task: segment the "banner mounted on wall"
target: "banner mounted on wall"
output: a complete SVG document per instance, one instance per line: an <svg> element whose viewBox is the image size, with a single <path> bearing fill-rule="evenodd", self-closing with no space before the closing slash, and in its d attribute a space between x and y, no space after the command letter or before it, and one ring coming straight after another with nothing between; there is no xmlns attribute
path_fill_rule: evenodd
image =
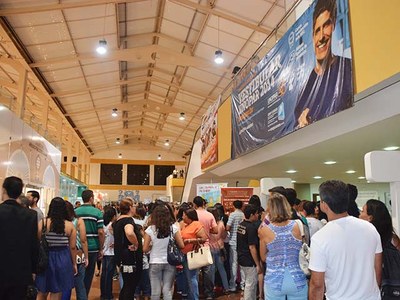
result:
<svg viewBox="0 0 400 300"><path fill-rule="evenodd" d="M261 147L296 130L348 108L353 105L353 82L347 0L316 0L276 44L265 57L252 60L256 65L247 73L239 74L235 80L232 92L232 159Z"/></svg>
<svg viewBox="0 0 400 300"><path fill-rule="evenodd" d="M201 169L204 169L212 165L218 161L218 143L217 120L217 114L220 102L221 96L219 96L218 100L208 108L207 112L203 115L202 119L201 130L201 136L200 138L202 143L201 154Z"/></svg>
<svg viewBox="0 0 400 300"><path fill-rule="evenodd" d="M221 188L229 186L228 185L228 183L211 183L209 184L198 184L196 185L197 189L197 196L200 196L208 202L207 206L213 206L217 203L221 203Z"/></svg>
<svg viewBox="0 0 400 300"><path fill-rule="evenodd" d="M221 188L221 204L224 206L225 212L233 212L235 209L233 205L234 200L239 200L244 202L244 205L247 204L250 198L253 194L253 188L251 187L224 187L226 188Z"/></svg>

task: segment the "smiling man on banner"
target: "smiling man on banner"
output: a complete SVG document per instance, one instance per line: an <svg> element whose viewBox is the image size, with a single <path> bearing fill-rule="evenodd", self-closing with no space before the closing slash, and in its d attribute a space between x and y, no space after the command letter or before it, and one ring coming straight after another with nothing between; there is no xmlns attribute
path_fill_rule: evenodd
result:
<svg viewBox="0 0 400 300"><path fill-rule="evenodd" d="M314 68L311 72L305 86L300 93L295 110L295 116L297 123L296 128L300 128L336 113L352 106L353 91L352 82L352 69L351 60L348 58L337 56L332 53L332 39L336 24L337 10L336 0L318 0L315 6L313 17L313 41L316 60L316 64Z"/></svg>

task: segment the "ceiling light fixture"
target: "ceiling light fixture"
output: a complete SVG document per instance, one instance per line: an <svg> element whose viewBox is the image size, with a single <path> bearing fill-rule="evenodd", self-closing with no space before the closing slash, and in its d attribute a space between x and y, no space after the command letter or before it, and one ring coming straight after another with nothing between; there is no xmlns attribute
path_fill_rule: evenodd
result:
<svg viewBox="0 0 400 300"><path fill-rule="evenodd" d="M297 173L297 170L296 170L290 169L292 170L287 170L286 173L293 174L293 173Z"/></svg>
<svg viewBox="0 0 400 300"><path fill-rule="evenodd" d="M104 39L100 40L99 39L98 47L97 45L96 51L98 54L103 55L107 53L107 41Z"/></svg>
<svg viewBox="0 0 400 300"><path fill-rule="evenodd" d="M317 179L322 179L322 177L320 176L315 176L312 178Z"/></svg>
<svg viewBox="0 0 400 300"><path fill-rule="evenodd" d="M365 177L363 176L359 176L358 179L365 179Z"/></svg>
<svg viewBox="0 0 400 300"><path fill-rule="evenodd" d="M394 151L399 149L400 147L396 146L390 146L383 148L383 150L388 151Z"/></svg>
<svg viewBox="0 0 400 300"><path fill-rule="evenodd" d="M298 181L294 180L291 180L291 183L296 183Z"/></svg>
<svg viewBox="0 0 400 300"><path fill-rule="evenodd" d="M353 174L357 172L354 170L347 170L346 173L349 174Z"/></svg>
<svg viewBox="0 0 400 300"><path fill-rule="evenodd" d="M328 165L332 165L338 163L335 161L325 161L324 164Z"/></svg>
<svg viewBox="0 0 400 300"><path fill-rule="evenodd" d="M219 49L219 17L218 15L217 24L217 42L218 50L215 51L215 55L214 62L217 64L222 64L224 62L222 50Z"/></svg>
<svg viewBox="0 0 400 300"><path fill-rule="evenodd" d="M159 154L157 158L159 160L161 160L161 154Z"/></svg>
<svg viewBox="0 0 400 300"><path fill-rule="evenodd" d="M185 121L185 114L186 113L182 112L180 114L179 120L183 121L184 119Z"/></svg>
<svg viewBox="0 0 400 300"><path fill-rule="evenodd" d="M117 114L118 109L117 108L113 108L112 111L112 115L111 113L112 117L117 117L118 116L118 112Z"/></svg>
<svg viewBox="0 0 400 300"><path fill-rule="evenodd" d="M224 60L222 56L223 54L221 50L217 50L215 51L215 55L214 62L217 64L221 64L225 61Z"/></svg>
<svg viewBox="0 0 400 300"><path fill-rule="evenodd" d="M168 147L170 144L169 145L169 140L168 139L166 140L165 141L164 145Z"/></svg>
<svg viewBox="0 0 400 300"><path fill-rule="evenodd" d="M119 153L118 158L122 158L122 153Z"/></svg>
<svg viewBox="0 0 400 300"><path fill-rule="evenodd" d="M121 143L120 138L116 138L116 139L115 143L118 144L120 144Z"/></svg>

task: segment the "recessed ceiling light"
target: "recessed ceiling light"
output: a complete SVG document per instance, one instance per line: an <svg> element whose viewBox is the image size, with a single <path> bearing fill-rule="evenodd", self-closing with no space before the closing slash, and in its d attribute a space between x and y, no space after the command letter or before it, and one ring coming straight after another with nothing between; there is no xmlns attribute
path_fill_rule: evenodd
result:
<svg viewBox="0 0 400 300"><path fill-rule="evenodd" d="M323 177L319 176L315 176L312 178L317 179L321 179Z"/></svg>
<svg viewBox="0 0 400 300"><path fill-rule="evenodd" d="M112 117L117 117L118 116L118 112L117 114L118 109L117 108L113 108L112 111L112 115L111 113Z"/></svg>
<svg viewBox="0 0 400 300"><path fill-rule="evenodd" d="M118 144L120 144L121 143L120 138L116 138L116 139L115 143Z"/></svg>
<svg viewBox="0 0 400 300"><path fill-rule="evenodd" d="M292 170L287 170L286 173L293 174L293 173L297 173L297 170L291 169Z"/></svg>
<svg viewBox="0 0 400 300"><path fill-rule="evenodd" d="M122 158L122 153L119 153L118 158Z"/></svg>
<svg viewBox="0 0 400 300"><path fill-rule="evenodd" d="M294 180L291 180L291 183L296 183L298 181Z"/></svg>
<svg viewBox="0 0 400 300"><path fill-rule="evenodd" d="M168 139L166 140L165 141L164 145L168 147L170 144L169 145L169 140Z"/></svg>
<svg viewBox="0 0 400 300"><path fill-rule="evenodd" d="M185 113L183 112L181 112L179 118L179 120L183 121L184 119L185 121Z"/></svg>
<svg viewBox="0 0 400 300"><path fill-rule="evenodd" d="M347 170L346 173L349 174L353 174L357 172L354 170Z"/></svg>
<svg viewBox="0 0 400 300"><path fill-rule="evenodd" d="M157 158L159 160L161 160L161 155L159 154Z"/></svg>
<svg viewBox="0 0 400 300"><path fill-rule="evenodd" d="M363 176L359 176L358 179L365 179L365 177Z"/></svg>
<svg viewBox="0 0 400 300"><path fill-rule="evenodd" d="M398 150L400 147L396 146L389 146L382 149L386 151L391 151Z"/></svg>
<svg viewBox="0 0 400 300"><path fill-rule="evenodd" d="M328 165L332 165L338 163L335 161L325 161L324 164Z"/></svg>

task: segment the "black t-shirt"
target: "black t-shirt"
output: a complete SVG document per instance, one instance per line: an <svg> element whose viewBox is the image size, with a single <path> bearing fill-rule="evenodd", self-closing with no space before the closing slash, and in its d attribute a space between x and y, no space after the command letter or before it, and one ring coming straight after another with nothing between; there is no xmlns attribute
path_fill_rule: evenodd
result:
<svg viewBox="0 0 400 300"><path fill-rule="evenodd" d="M121 264L128 265L136 265L136 268L141 270L143 262L142 239L139 226L135 224L133 218L128 217L120 219L113 224L114 238L114 255L117 266ZM138 249L135 251L130 251L128 248L131 244L127 238L124 229L127 224L132 224L134 227L134 231L137 237L138 241Z"/></svg>
<svg viewBox="0 0 400 300"><path fill-rule="evenodd" d="M252 267L256 266L251 254L249 247L249 245L255 245L257 250L259 244L259 240L257 230L258 229L255 224L249 221L245 220L238 225L237 236L237 246L238 262L240 266L248 267Z"/></svg>

